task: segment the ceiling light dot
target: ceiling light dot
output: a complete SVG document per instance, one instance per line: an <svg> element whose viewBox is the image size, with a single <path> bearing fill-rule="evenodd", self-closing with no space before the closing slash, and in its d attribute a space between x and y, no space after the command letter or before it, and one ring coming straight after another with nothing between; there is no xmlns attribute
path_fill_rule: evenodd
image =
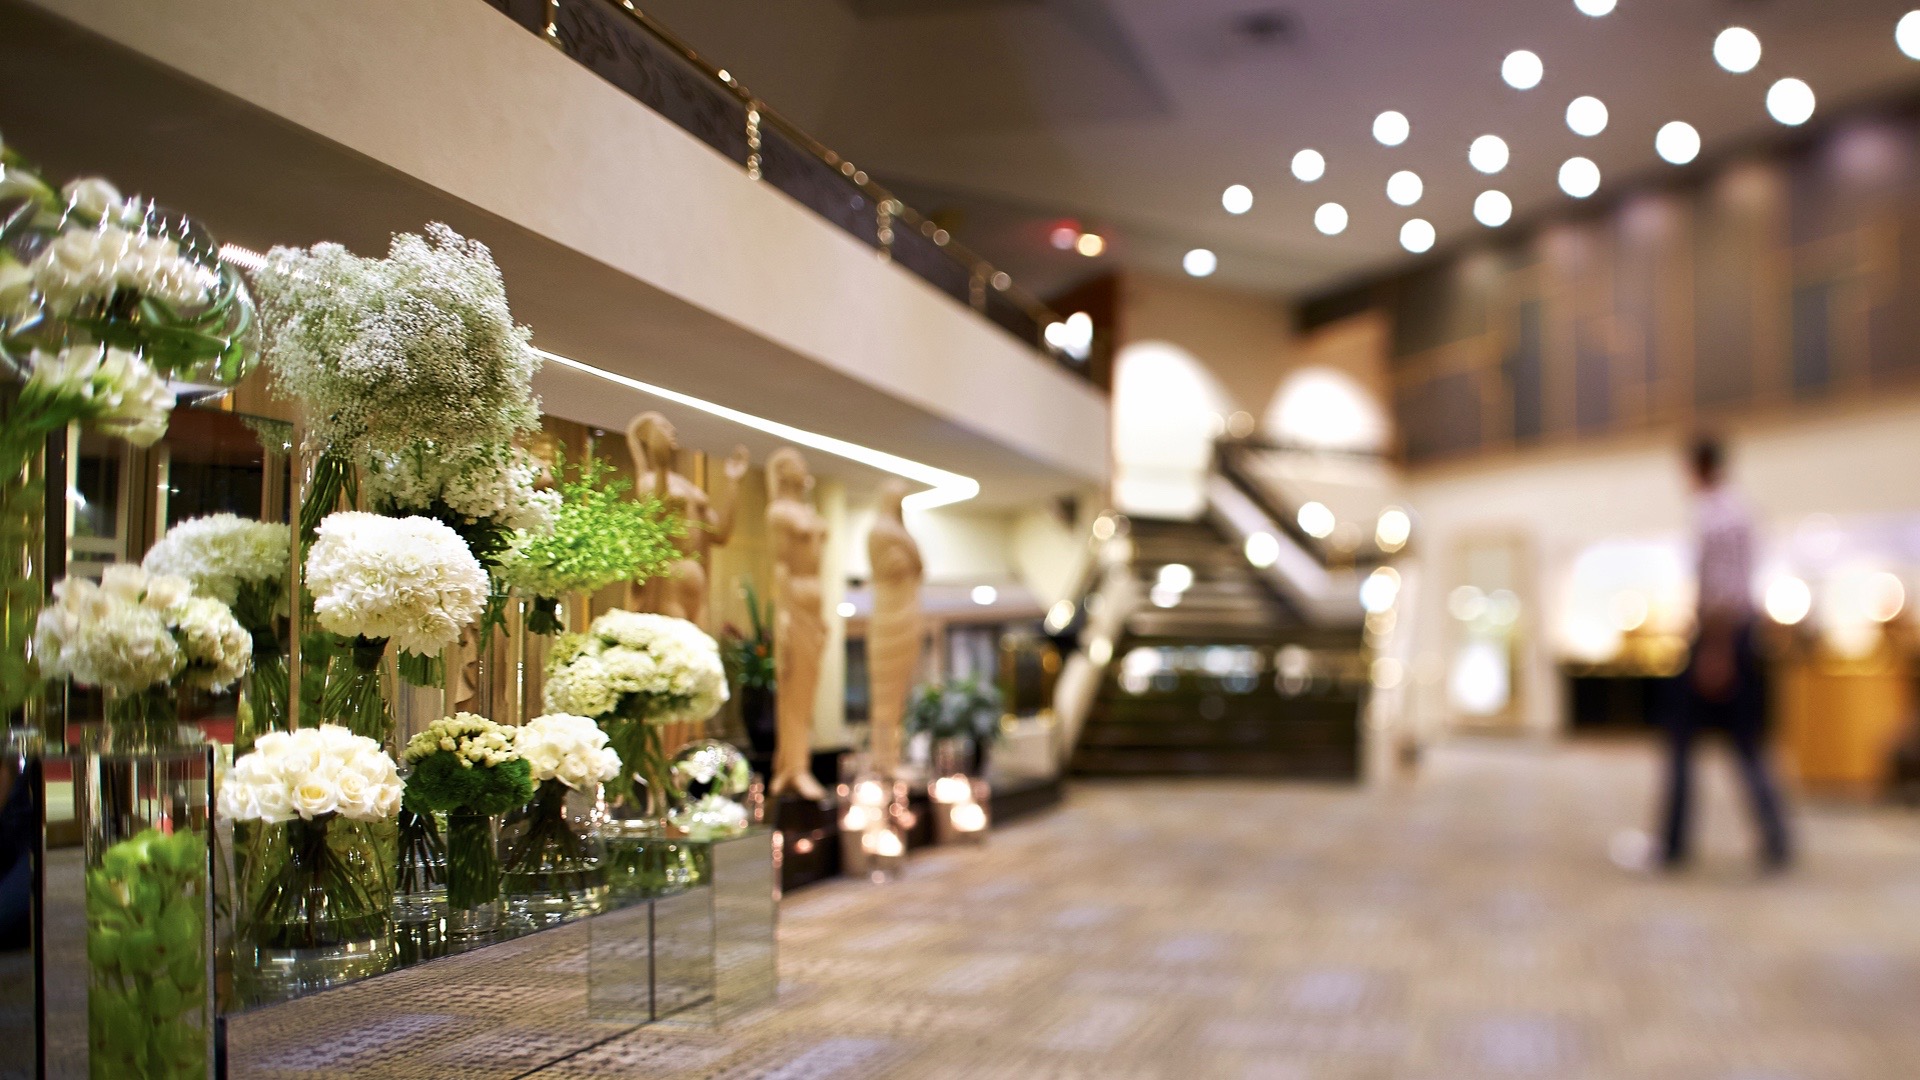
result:
<svg viewBox="0 0 1920 1080"><path fill-rule="evenodd" d="M1920 9L1908 13L1901 18L1896 25L1895 38L1897 46L1904 55L1920 61Z"/></svg>
<svg viewBox="0 0 1920 1080"><path fill-rule="evenodd" d="M1436 239L1436 233L1433 225L1424 219L1416 218L1405 222L1400 231L1400 241L1403 248L1412 253L1424 253L1432 248Z"/></svg>
<svg viewBox="0 0 1920 1080"><path fill-rule="evenodd" d="M1098 234L1089 232L1080 234L1075 243L1075 250L1084 257L1092 258L1100 256L1104 251L1106 246L1105 239Z"/></svg>
<svg viewBox="0 0 1920 1080"><path fill-rule="evenodd" d="M1389 110L1378 114L1373 123L1372 132L1377 141L1386 146L1398 146L1405 142L1410 134L1410 123L1405 115L1395 110Z"/></svg>
<svg viewBox="0 0 1920 1080"><path fill-rule="evenodd" d="M1205 248L1196 248L1187 252L1182 260L1182 267L1188 275L1198 278L1204 278L1214 273L1218 265L1218 259L1214 252Z"/></svg>
<svg viewBox="0 0 1920 1080"><path fill-rule="evenodd" d="M1386 193L1390 201L1400 206L1412 206L1421 199L1424 189L1423 182L1417 174L1409 170L1401 170L1389 177L1386 186Z"/></svg>
<svg viewBox="0 0 1920 1080"><path fill-rule="evenodd" d="M1476 220L1488 227L1499 227L1507 223L1511 218L1513 209L1511 199L1499 190L1488 190L1480 194L1474 202L1473 213Z"/></svg>
<svg viewBox="0 0 1920 1080"><path fill-rule="evenodd" d="M1701 140L1698 131L1691 125L1683 121L1672 121L1662 126L1656 134L1655 149L1660 158L1672 165L1687 165L1696 158L1701 148Z"/></svg>
<svg viewBox="0 0 1920 1080"><path fill-rule="evenodd" d="M1221 197L1222 206L1228 213L1236 215L1245 214L1251 209L1253 202L1253 194L1247 186L1242 184L1234 184L1224 190Z"/></svg>
<svg viewBox="0 0 1920 1080"><path fill-rule="evenodd" d="M1325 174L1326 164L1324 156L1318 151L1311 149L1303 149L1295 154L1291 163L1291 171L1294 177L1303 182L1313 182L1318 180Z"/></svg>
<svg viewBox="0 0 1920 1080"><path fill-rule="evenodd" d="M856 605L850 601L842 601L837 606L836 611L839 616L844 619L850 619L856 616L858 610Z"/></svg>
<svg viewBox="0 0 1920 1080"><path fill-rule="evenodd" d="M1789 126L1801 125L1811 118L1815 110L1815 96L1808 84L1798 78L1783 78L1774 83L1769 89L1766 98L1766 106L1769 113L1776 121Z"/></svg>
<svg viewBox="0 0 1920 1080"><path fill-rule="evenodd" d="M981 606L990 606L998 600L998 590L992 585L978 585L971 590L971 598L974 603Z"/></svg>
<svg viewBox="0 0 1920 1080"><path fill-rule="evenodd" d="M1316 209L1313 220L1316 229L1323 234L1330 236L1337 235L1345 231L1349 222L1348 212L1341 204L1334 202L1323 203Z"/></svg>
<svg viewBox="0 0 1920 1080"><path fill-rule="evenodd" d="M1334 532L1336 525L1335 515L1326 505L1318 501L1309 501L1301 506L1296 516L1297 523L1303 532L1316 539L1324 539Z"/></svg>
<svg viewBox="0 0 1920 1080"><path fill-rule="evenodd" d="M1576 198L1587 198L1598 190L1601 180L1600 170L1594 162L1584 157L1572 157L1561 165L1558 175L1559 186L1567 194Z"/></svg>
<svg viewBox="0 0 1920 1080"><path fill-rule="evenodd" d="M1543 63L1538 55L1528 50L1517 50L1508 54L1502 63L1501 74L1504 81L1514 88L1524 90L1533 88L1541 82L1544 72Z"/></svg>
<svg viewBox="0 0 1920 1080"><path fill-rule="evenodd" d="M1609 116L1606 106L1596 97L1583 95L1570 102L1566 112L1566 121L1570 129L1581 136L1590 137L1599 135L1607 127Z"/></svg>
<svg viewBox="0 0 1920 1080"><path fill-rule="evenodd" d="M1575 7L1582 13L1592 17L1602 17L1611 13L1616 8L1616 0L1574 0Z"/></svg>
<svg viewBox="0 0 1920 1080"><path fill-rule="evenodd" d="M1724 69L1733 73L1745 73L1753 70L1761 59L1762 45L1756 34L1746 28L1735 26L1723 30L1714 40L1713 53L1716 62Z"/></svg>
<svg viewBox="0 0 1920 1080"><path fill-rule="evenodd" d="M1489 134L1478 137L1470 144L1468 158L1473 168L1484 174L1493 174L1502 171L1509 162L1510 154L1507 142L1498 136Z"/></svg>

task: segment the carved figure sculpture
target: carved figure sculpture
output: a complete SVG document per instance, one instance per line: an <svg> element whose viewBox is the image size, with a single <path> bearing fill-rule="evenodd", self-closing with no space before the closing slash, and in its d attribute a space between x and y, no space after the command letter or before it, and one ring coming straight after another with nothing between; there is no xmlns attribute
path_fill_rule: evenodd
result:
<svg viewBox="0 0 1920 1080"><path fill-rule="evenodd" d="M811 746L815 702L827 636L820 574L826 527L809 500L813 480L799 451L784 446L771 455L766 466L769 492L768 523L774 563L774 652L776 667L776 742L771 790L775 795L790 791L812 800L825 798L825 791L811 773Z"/></svg>
<svg viewBox="0 0 1920 1080"><path fill-rule="evenodd" d="M685 524L685 535L677 540L683 556L669 571L629 588L629 606L634 610L680 617L708 630L709 592L708 555L712 548L725 545L732 537L740 481L749 466L747 448L738 445L723 466L725 485L713 499L695 482L673 471L674 456L679 447L673 426L663 415L649 411L636 416L628 425L627 440L636 468L635 494L657 498Z"/></svg>
<svg viewBox="0 0 1920 1080"><path fill-rule="evenodd" d="M909 490L904 482L890 479L881 489L879 511L867 539L873 591L873 609L866 640L871 693L871 750L874 770L891 777L899 765L903 717L920 658L923 626L920 592L924 570L919 548L903 522L902 500Z"/></svg>

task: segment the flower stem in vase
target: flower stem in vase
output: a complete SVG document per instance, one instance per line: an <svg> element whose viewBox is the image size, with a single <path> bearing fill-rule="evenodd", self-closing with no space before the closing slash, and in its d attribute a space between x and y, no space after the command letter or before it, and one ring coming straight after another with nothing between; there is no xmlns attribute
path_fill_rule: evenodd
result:
<svg viewBox="0 0 1920 1080"><path fill-rule="evenodd" d="M446 845L435 813L402 809L398 819L399 853L395 887L395 915L397 920L406 924L436 920L444 910L447 900L446 878L448 867Z"/></svg>
<svg viewBox="0 0 1920 1080"><path fill-rule="evenodd" d="M244 932L254 946L250 979L259 982L265 1001L382 971L391 960L389 901L373 838L357 823L328 814L309 820L296 817L277 826L269 826L246 863L247 873L257 880L243 885L248 914Z"/></svg>
<svg viewBox="0 0 1920 1080"><path fill-rule="evenodd" d="M169 727L178 721L177 702L169 685L161 685L129 693L111 692L105 706L106 719L110 725L129 733Z"/></svg>
<svg viewBox="0 0 1920 1080"><path fill-rule="evenodd" d="M260 734L284 729L287 723L290 691L290 660L274 638L264 645L261 637L255 636L252 665L242 682L238 699L234 732L234 751L237 756L250 750Z"/></svg>
<svg viewBox="0 0 1920 1080"><path fill-rule="evenodd" d="M383 694L379 668L387 643L384 639L363 639L355 641L350 651L335 658L329 666L318 722L337 724L346 727L355 734L371 738L384 745L390 743L392 735L392 718Z"/></svg>
<svg viewBox="0 0 1920 1080"><path fill-rule="evenodd" d="M449 911L449 932L457 934L478 934L492 931L496 923L501 874L496 851L495 818L491 815L456 809L447 817L446 851L447 865L446 880Z"/></svg>
<svg viewBox="0 0 1920 1080"><path fill-rule="evenodd" d="M567 805L572 790L556 778L541 782L531 802L511 813L503 824L503 886L514 911L536 918L557 918L594 911L607 891L606 870L601 848L588 823L571 820Z"/></svg>
<svg viewBox="0 0 1920 1080"><path fill-rule="evenodd" d="M0 606L0 723L13 723L9 713L37 701L40 686L30 663L31 640L46 588L43 563L45 542L44 434L34 431L22 436L0 438L0 589L5 589ZM32 724L38 716L22 716L23 723Z"/></svg>
<svg viewBox="0 0 1920 1080"><path fill-rule="evenodd" d="M673 800L675 789L671 776L671 765L666 755L662 726L646 721L623 718L609 725L609 741L626 767L617 787L610 785L629 809L656 823L664 821Z"/></svg>

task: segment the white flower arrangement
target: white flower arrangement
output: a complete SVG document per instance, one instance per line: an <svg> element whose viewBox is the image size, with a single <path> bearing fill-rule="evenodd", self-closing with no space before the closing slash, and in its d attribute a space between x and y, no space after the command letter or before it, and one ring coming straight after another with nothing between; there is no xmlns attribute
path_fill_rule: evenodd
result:
<svg viewBox="0 0 1920 1080"><path fill-rule="evenodd" d="M106 219L96 227L66 228L27 265L28 272L51 312L66 316L91 304L105 302L123 289L156 299L182 311L206 305L219 281L218 273L182 255L176 241L127 229ZM117 201L117 193L102 181L95 181L115 198L100 197L103 206ZM81 194L94 202L92 191Z"/></svg>
<svg viewBox="0 0 1920 1080"><path fill-rule="evenodd" d="M220 600L194 595L191 582L179 577L149 574L136 565L107 566L100 583L70 577L54 586L55 602L40 613L34 640L43 673L55 677L69 677L79 684L133 693L174 682L219 691L234 683L246 670L252 655L252 638Z"/></svg>
<svg viewBox="0 0 1920 1080"><path fill-rule="evenodd" d="M745 830L751 821L748 811L739 803L715 792L679 807L669 813L669 823L684 832L693 840L712 840L735 835Z"/></svg>
<svg viewBox="0 0 1920 1080"><path fill-rule="evenodd" d="M355 735L340 725L324 725L292 732L276 731L258 737L251 752L236 760L219 787L218 811L228 821L284 822L297 817L310 821L331 814L358 821L379 821L393 817L399 810L404 790L395 763L374 739Z"/></svg>
<svg viewBox="0 0 1920 1080"><path fill-rule="evenodd" d="M659 724L705 721L728 699L728 687L716 641L688 621L661 615L612 610L595 619L585 635L565 635L556 643L546 676L545 703L548 710L598 718L612 715Z"/></svg>
<svg viewBox="0 0 1920 1080"><path fill-rule="evenodd" d="M414 764L431 755L443 752L452 754L463 768L492 767L519 758L516 748L517 729L470 713L463 712L431 722L426 729L411 737L403 750L402 757L407 764Z"/></svg>
<svg viewBox="0 0 1920 1080"><path fill-rule="evenodd" d="M320 523L304 567L317 622L327 631L345 637L390 640L397 648L424 656L434 654L458 640L461 630L480 615L490 590L487 575L461 538L447 525L422 517L391 518L360 511L331 514Z"/></svg>
<svg viewBox="0 0 1920 1080"><path fill-rule="evenodd" d="M164 378L135 354L121 349L96 345L76 345L55 353L35 351L29 357L30 371L21 398L33 398L36 411L45 410L51 419L87 422L140 447L150 447L164 435L175 400Z"/></svg>
<svg viewBox="0 0 1920 1080"><path fill-rule="evenodd" d="M187 578L199 592L231 606L236 603L243 585L283 579L288 572L290 553L290 527L284 524L242 518L230 513L218 513L184 521L170 528L164 537L150 548L141 565L151 574L165 574Z"/></svg>
<svg viewBox="0 0 1920 1080"><path fill-rule="evenodd" d="M530 331L513 323L500 274L487 247L435 222L425 235L396 234L386 259L359 258L337 244L320 244L309 250L276 248L254 280L261 303L267 360L280 390L304 404L312 445L326 447L357 465L368 465L374 452L402 453L421 440L442 448L503 446L537 425L539 412L530 381L541 360L530 344Z"/></svg>
<svg viewBox="0 0 1920 1080"><path fill-rule="evenodd" d="M532 719L519 728L515 743L518 754L529 762L535 783L557 780L571 789L580 790L609 781L619 775L622 764L618 754L608 746L608 737L591 718L563 713L552 713Z"/></svg>
<svg viewBox="0 0 1920 1080"><path fill-rule="evenodd" d="M464 451L448 451L434 443L422 441L399 453L375 452L363 472L363 489L374 504L405 513L424 513L439 504L468 521L485 521L535 536L551 532L563 498L558 491L535 489L542 467L529 453L504 444L495 444Z"/></svg>

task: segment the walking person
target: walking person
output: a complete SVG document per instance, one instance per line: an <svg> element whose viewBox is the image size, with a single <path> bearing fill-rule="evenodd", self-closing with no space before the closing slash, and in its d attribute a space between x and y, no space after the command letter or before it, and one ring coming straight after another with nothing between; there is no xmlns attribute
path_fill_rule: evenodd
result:
<svg viewBox="0 0 1920 1080"><path fill-rule="evenodd" d="M1783 870L1791 860L1791 846L1781 801L1767 758L1765 688L1754 638L1754 612L1751 593L1754 539L1751 515L1737 491L1725 479L1724 451L1718 441L1705 436L1694 442L1690 457L1698 554L1697 629L1690 662L1682 677L1678 706L1669 717L1669 770L1662 860L1667 869L1681 868L1689 858L1693 747L1699 733L1717 728L1729 734L1760 836L1762 866L1769 870Z"/></svg>

